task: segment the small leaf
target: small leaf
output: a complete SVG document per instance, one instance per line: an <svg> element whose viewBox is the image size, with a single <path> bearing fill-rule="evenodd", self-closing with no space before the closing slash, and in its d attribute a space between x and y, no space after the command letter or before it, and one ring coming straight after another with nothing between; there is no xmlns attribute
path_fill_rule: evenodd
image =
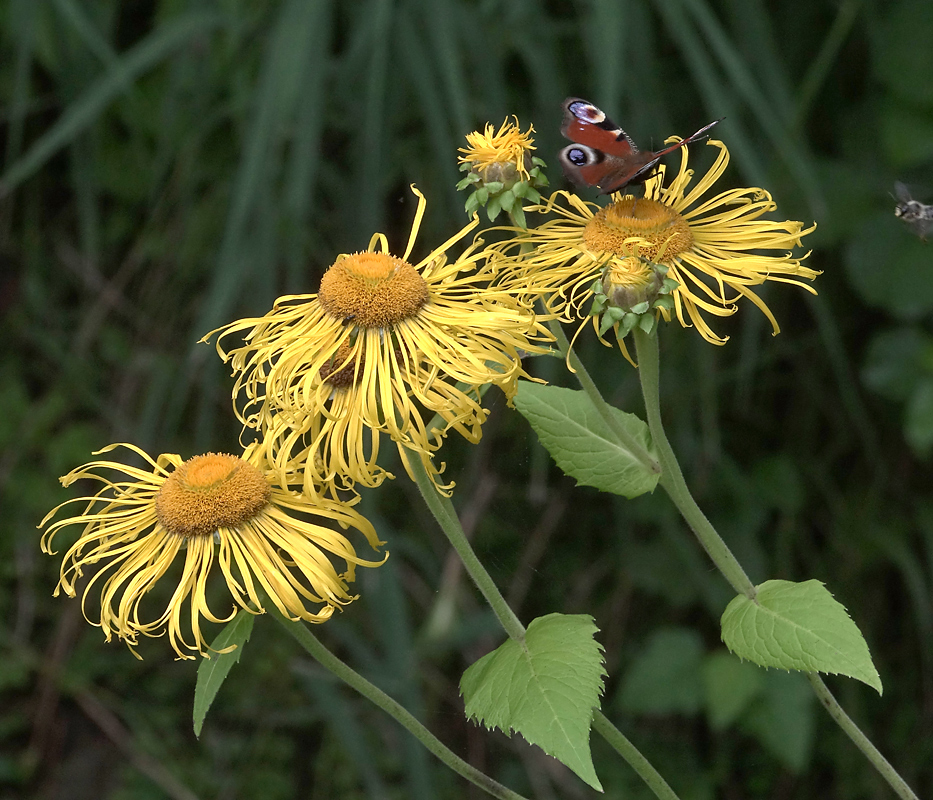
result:
<svg viewBox="0 0 933 800"><path fill-rule="evenodd" d="M630 310L633 313L641 315L648 311L649 307L648 301L643 301L631 307Z"/></svg>
<svg viewBox="0 0 933 800"><path fill-rule="evenodd" d="M501 208L500 198L497 196L491 196L486 206L487 215L490 222L493 222L500 212Z"/></svg>
<svg viewBox="0 0 933 800"><path fill-rule="evenodd" d="M241 610L224 628L210 645L212 650L219 651L235 645L235 649L226 653L212 653L211 657L203 659L198 668L194 697L193 726L196 737L200 736L204 720L212 703L233 665L237 663L253 628L254 615Z"/></svg>
<svg viewBox="0 0 933 800"><path fill-rule="evenodd" d="M465 202L465 210L468 215L475 213L480 205L478 194L479 193L475 192L470 194Z"/></svg>
<svg viewBox="0 0 933 800"><path fill-rule="evenodd" d="M864 638L841 604L836 601L820 581L814 580L798 583L780 580L770 580L758 586L755 601L741 594L729 603L721 619L722 639L733 653L762 666L793 670L846 675L861 681L882 693L882 685Z"/></svg>
<svg viewBox="0 0 933 800"><path fill-rule="evenodd" d="M539 192L533 187L529 185L525 193L525 199L532 203L537 203L541 200L541 196Z"/></svg>
<svg viewBox="0 0 933 800"><path fill-rule="evenodd" d="M483 186L476 190L473 196L477 198L478 203L483 206L485 206L488 200L489 196L489 190L487 186Z"/></svg>
<svg viewBox="0 0 933 800"><path fill-rule="evenodd" d="M512 216L517 226L524 229L527 229L527 224L523 208L517 203L512 210Z"/></svg>
<svg viewBox="0 0 933 800"><path fill-rule="evenodd" d="M562 470L582 484L631 498L654 490L660 476L638 460L618 442L585 393L555 386L544 386L526 381L519 381L515 404L520 413L528 419L542 443ZM611 409L620 426L656 459L647 425L636 416L617 409Z"/></svg>
<svg viewBox="0 0 933 800"><path fill-rule="evenodd" d="M598 707L605 674L601 645L593 638L597 629L590 616L552 614L531 621L523 644L510 640L469 667L462 677L460 687L465 703L467 717L509 734L514 731L562 762L593 788L603 791L591 759L589 735L594 708Z"/></svg>
<svg viewBox="0 0 933 800"><path fill-rule="evenodd" d="M519 181L513 185L511 190L515 197L524 198L530 186L526 181Z"/></svg>
<svg viewBox="0 0 933 800"><path fill-rule="evenodd" d="M504 186L503 182L495 181L490 181L485 183L486 187L491 194L496 194L502 190Z"/></svg>
<svg viewBox="0 0 933 800"><path fill-rule="evenodd" d="M498 198L502 209L503 209L508 213L510 213L515 202L515 194L510 190L506 190L501 193Z"/></svg>

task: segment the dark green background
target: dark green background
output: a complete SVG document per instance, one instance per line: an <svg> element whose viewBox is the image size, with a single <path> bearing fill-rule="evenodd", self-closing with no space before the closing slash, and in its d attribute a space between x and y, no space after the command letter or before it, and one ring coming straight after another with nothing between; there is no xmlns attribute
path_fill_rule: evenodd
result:
<svg viewBox="0 0 933 800"><path fill-rule="evenodd" d="M721 185L764 185L779 202L778 217L817 221L809 265L821 271L818 299L779 284L762 291L784 328L777 339L751 304L717 328L733 338L721 349L674 325L662 329L663 413L695 495L754 579L823 579L863 630L884 683L884 697L848 679L827 679L845 706L921 795L933 791L933 394L933 249L893 216L895 179L933 200L933 4L919 0L544 2L540 0L205 1L9 0L0 4L0 260L0 798L478 798L392 722L332 682L264 618L195 740L190 719L195 663L174 661L166 640L143 643L141 663L80 619L79 603L51 597L59 561L39 554L36 523L67 495L56 479L111 441L131 441L154 453L237 449L226 370L199 338L218 323L265 312L280 293L311 291L336 254L364 248L377 229L403 249L415 204L407 186L415 181L430 200L417 259L464 224L455 155L465 132L513 114L534 127L555 188L561 100L577 94L596 101L643 146L725 116L716 133L732 148L733 166ZM534 441L527 424L491 390L492 414L479 447L450 441L443 454L477 550L525 623L551 611L594 614L608 655L607 713L686 798L891 798L892 794L813 700L800 676L745 670L722 658L717 622L730 593L661 493L629 502L571 486ZM448 546L406 479L366 494L364 506L393 552L387 567L361 576L362 599L317 632L336 651L407 706L454 750L517 790L543 799L597 796L535 749L464 722L456 684L462 670L503 638L466 578L450 568ZM627 410L641 411L634 370L590 337L582 353L607 395ZM594 737L594 756L609 798L648 796L628 767ZM559 362L538 360L532 368L556 383L572 385ZM432 618L439 596L456 602L452 619ZM703 674L718 678L726 697L704 689ZM701 169L711 158L700 146L693 153Z"/></svg>

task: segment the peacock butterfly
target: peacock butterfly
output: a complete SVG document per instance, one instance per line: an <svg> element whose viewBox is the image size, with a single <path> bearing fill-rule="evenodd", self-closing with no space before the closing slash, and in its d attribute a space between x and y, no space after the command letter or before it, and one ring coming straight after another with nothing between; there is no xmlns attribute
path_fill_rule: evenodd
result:
<svg viewBox="0 0 933 800"><path fill-rule="evenodd" d="M632 183L642 183L650 177L661 158L674 150L704 137L721 119L714 121L682 140L660 151L640 152L630 137L593 104L580 98L569 98L563 103L564 117L561 127L561 134L573 142L560 151L559 158L566 176L574 182L598 187L603 194L611 194Z"/></svg>

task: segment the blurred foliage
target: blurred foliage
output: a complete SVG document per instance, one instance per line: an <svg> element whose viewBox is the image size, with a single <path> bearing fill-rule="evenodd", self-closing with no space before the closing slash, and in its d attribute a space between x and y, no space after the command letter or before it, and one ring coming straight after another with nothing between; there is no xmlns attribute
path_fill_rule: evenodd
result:
<svg viewBox="0 0 933 800"><path fill-rule="evenodd" d="M377 229L402 248L415 205L407 184L416 183L430 200L420 247L441 241L463 223L455 155L465 133L514 113L533 125L554 186L560 103L568 94L590 97L646 146L724 115L718 131L734 154L730 181L772 190L785 218L817 220L810 265L822 270L817 299L778 285L766 293L784 331L776 340L750 304L719 328L733 339L720 349L673 325L661 331L667 425L697 498L753 578L822 579L863 629L886 688L882 698L854 681L829 680L845 706L918 792L933 792L933 334L933 250L893 216L892 184L901 179L921 202L933 197L933 9L927 0L709 0L253 0L6 0L0 4L0 145L4 158L0 184L0 519L0 798L396 798L478 797L393 723L337 685L264 618L208 715L200 741L191 732L194 663L174 661L165 641L144 642L141 662L82 621L78 602L51 598L59 565L38 552L37 522L66 496L55 479L110 441L129 440L155 453L237 449L226 370L199 337L220 323L265 311L280 293L311 291L336 254L364 248ZM480 446L445 444L448 472L480 555L524 621L554 611L595 615L609 663L606 711L684 797L864 798L889 796L880 779L790 675L749 672L724 661L716 624L730 593L661 493L631 501L600 495L558 475L522 420L492 391L493 413ZM361 600L318 632L329 645L413 712L458 753L517 790L540 798L596 796L537 750L466 723L456 685L461 672L503 638L410 486L401 480L366 495L364 505L393 554L387 566L362 577ZM636 376L618 354L588 342L582 354L614 403L640 413ZM594 736L594 756L608 798L647 796L636 777ZM558 361L533 365L548 380L571 386Z"/></svg>

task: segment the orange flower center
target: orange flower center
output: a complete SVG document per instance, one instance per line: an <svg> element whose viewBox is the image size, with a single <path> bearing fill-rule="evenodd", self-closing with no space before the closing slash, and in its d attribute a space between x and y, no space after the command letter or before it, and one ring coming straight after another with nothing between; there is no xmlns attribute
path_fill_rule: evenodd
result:
<svg viewBox="0 0 933 800"><path fill-rule="evenodd" d="M219 528L235 528L252 519L268 504L271 494L271 486L258 469L239 458L231 455L210 453L193 457L179 466L169 475L156 498L157 519L166 530L180 536L209 536Z"/></svg>
<svg viewBox="0 0 933 800"><path fill-rule="evenodd" d="M588 222L584 231L584 241L591 250L612 253L623 256L638 255L650 261L670 261L693 246L694 239L688 223L681 215L672 208L655 200L639 199L628 196L602 209Z"/></svg>
<svg viewBox="0 0 933 800"><path fill-rule="evenodd" d="M344 257L331 266L322 278L319 293L319 302L328 314L364 328L388 328L416 314L429 299L427 285L416 269L404 260L382 253L363 252Z"/></svg>

